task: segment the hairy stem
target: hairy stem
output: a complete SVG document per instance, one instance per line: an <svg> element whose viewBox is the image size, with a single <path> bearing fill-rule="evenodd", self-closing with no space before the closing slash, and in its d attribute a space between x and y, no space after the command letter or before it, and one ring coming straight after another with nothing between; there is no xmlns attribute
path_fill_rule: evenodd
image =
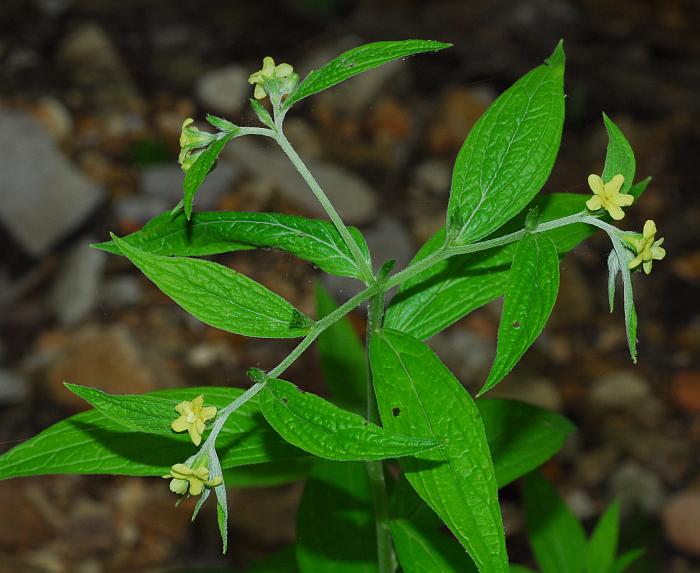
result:
<svg viewBox="0 0 700 573"><path fill-rule="evenodd" d="M396 566L396 561L393 548L389 523L389 511L383 463L382 461L371 461L366 464L374 510L377 546L378 568L378 573L393 573ZM384 313L384 288L370 299L366 337L367 359L367 418L371 423L381 424L373 383L371 365L369 359L369 349L372 337L381 327Z"/></svg>
<svg viewBox="0 0 700 573"><path fill-rule="evenodd" d="M290 144L283 132L280 126L275 137L277 142L306 182L333 223L352 254L366 284L371 284L374 279L373 272L356 242L355 242L341 218L313 175L306 166L301 158Z"/></svg>

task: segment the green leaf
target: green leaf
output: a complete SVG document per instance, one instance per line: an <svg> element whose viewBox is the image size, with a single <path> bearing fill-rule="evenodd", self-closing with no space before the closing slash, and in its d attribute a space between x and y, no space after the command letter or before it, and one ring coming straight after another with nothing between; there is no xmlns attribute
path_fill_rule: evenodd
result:
<svg viewBox="0 0 700 573"><path fill-rule="evenodd" d="M326 221L276 213L234 212L204 212L193 214L189 222L182 212L174 217L167 213L159 215L150 221L140 230L120 239L132 246L156 255L199 256L223 253L255 248L274 248L288 252L317 266L327 273L341 276L362 277L353 256L332 223ZM369 265L370 259L367 246L362 235L356 228L350 227L349 231ZM112 240L93 246L116 254L123 254Z"/></svg>
<svg viewBox="0 0 700 573"><path fill-rule="evenodd" d="M238 488L261 487L273 487L303 480L307 477L313 467L313 458L309 457L293 460L274 461L252 465L240 466L224 470L225 486Z"/></svg>
<svg viewBox="0 0 700 573"><path fill-rule="evenodd" d="M528 525L530 544L542 573L580 573L583 569L586 545L586 537L581 525L551 485L537 473L531 473L524 479L524 502Z"/></svg>
<svg viewBox="0 0 700 573"><path fill-rule="evenodd" d="M540 466L560 450L571 433L575 430L575 426L564 417L544 409L514 400L492 399L479 399L476 403L482 418L489 447L493 461L495 474L499 489Z"/></svg>
<svg viewBox="0 0 700 573"><path fill-rule="evenodd" d="M509 276L498 334L498 343L496 356L487 380L479 393L480 396L494 387L506 376L537 338L546 324L556 301L559 285L559 259L555 245L550 239L542 234L527 234L519 243L515 254Z"/></svg>
<svg viewBox="0 0 700 573"><path fill-rule="evenodd" d="M609 506L598 522L588 542L585 554L585 573L606 573L613 565L616 556L619 531L620 507L618 501Z"/></svg>
<svg viewBox="0 0 700 573"><path fill-rule="evenodd" d="M402 41L387 41L371 43L357 47L345 52L320 68L310 72L285 101L284 107L288 108L304 98L325 90L354 76L392 61L425 52L434 52L452 46L449 44L435 41L421 40L406 40Z"/></svg>
<svg viewBox="0 0 700 573"><path fill-rule="evenodd" d="M623 573L646 552L642 549L635 549L627 552L615 560L614 564L606 573Z"/></svg>
<svg viewBox="0 0 700 573"><path fill-rule="evenodd" d="M391 532L398 558L404 573L424 573L428 572L453 573L463 573L476 572L476 568L471 560L453 538L438 530L422 528L411 521L400 519L391 521Z"/></svg>
<svg viewBox="0 0 700 573"><path fill-rule="evenodd" d="M606 114L603 114L604 123L608 133L608 143L604 168L602 178L604 182L609 182L616 174L622 174L624 178L624 182L619 193L627 193L632 186L635 173L636 165L634 154L632 148L620 129L614 124Z"/></svg>
<svg viewBox="0 0 700 573"><path fill-rule="evenodd" d="M533 570L527 567L521 565L515 564L511 564L510 567L510 573L535 573Z"/></svg>
<svg viewBox="0 0 700 573"><path fill-rule="evenodd" d="M214 127L222 131L227 131L229 132L236 131L240 128L228 120L223 118L216 116L212 114L207 114L206 118L208 123L209 123Z"/></svg>
<svg viewBox="0 0 700 573"><path fill-rule="evenodd" d="M376 533L371 492L365 464L358 462L336 462L319 460L305 486L298 514L297 529L297 560L301 573L316 573L326 571L337 573L377 573Z"/></svg>
<svg viewBox="0 0 700 573"><path fill-rule="evenodd" d="M508 571L503 528L498 500L497 485L483 425L474 401L451 373L425 344L406 334L391 330L382 330L372 339L370 354L376 395L383 425L389 431L430 437L440 442L439 446L418 456L400 460L401 467L414 489L452 531L482 572L496 573Z"/></svg>
<svg viewBox="0 0 700 573"><path fill-rule="evenodd" d="M495 101L473 127L459 153L454 168L447 217L448 238L456 243L471 243L491 233L518 213L534 198L546 181L553 166L559 148L564 118L564 53L561 41L553 53L544 63L521 78Z"/></svg>
<svg viewBox="0 0 700 573"><path fill-rule="evenodd" d="M366 403L367 386L366 359L364 348L357 336L347 315L321 333L317 341L322 371L333 396L343 406L354 411L359 411ZM319 319L333 312L338 306L321 283L316 283L316 296L317 318Z"/></svg>
<svg viewBox="0 0 700 573"><path fill-rule="evenodd" d="M342 409L312 393L303 392L293 384L282 380L270 378L260 394L260 408L270 425L288 442L314 455L325 459L342 461L377 460L411 455L434 447L438 441L432 438L412 437L419 435L416 431L404 436L399 433L386 431L380 427L368 422L361 416Z"/></svg>
<svg viewBox="0 0 700 573"><path fill-rule="evenodd" d="M404 283L400 291L391 302L387 312L385 325L422 339L426 339L447 327L475 309L503 295L508 281L510 266L518 244L512 244L476 253L453 257L436 265ZM538 197L517 217L497 231L493 236L500 236L523 228L526 214L530 209L539 208L540 222L550 221L584 211L587 196L567 193L556 193ZM595 229L586 224L576 224L542 233L555 243L559 254L566 253L592 234ZM413 261L417 261L427 256L444 244L445 232L444 227L420 249Z"/></svg>
<svg viewBox="0 0 700 573"><path fill-rule="evenodd" d="M173 464L184 461L197 450L186 433L164 436L133 431L94 410L72 416L57 423L9 451L0 457L0 479L33 475L68 474L112 474L138 476L161 476L167 473ZM260 463L289 461L293 463L309 458L308 454L288 445L266 422L259 410L257 398L253 398L230 416L223 428L217 442L222 467L228 468ZM191 400L201 394L205 396L205 402L221 409L243 393L241 388L196 387L160 391L142 395L147 399L152 397L170 403L171 421L178 417L174 406L182 400Z"/></svg>
<svg viewBox="0 0 700 573"><path fill-rule="evenodd" d="M253 110L258 118L263 124L271 129L275 129L274 121L265 107L257 100L253 98L250 98L250 103Z"/></svg>
<svg viewBox="0 0 700 573"><path fill-rule="evenodd" d="M295 546L291 546L280 551L258 563L254 567L247 572L249 573L300 573L295 556Z"/></svg>
<svg viewBox="0 0 700 573"><path fill-rule="evenodd" d="M226 132L218 139L209 145L199 156L186 172L183 185L184 191L183 203L186 216L190 219L192 212L193 204L196 192L205 179L215 162L219 154L227 143L238 135L239 129Z"/></svg>
<svg viewBox="0 0 700 573"><path fill-rule="evenodd" d="M306 335L312 322L281 297L255 281L222 265L203 260L155 255L134 247L112 234L112 239L124 254L162 291L189 313L208 325L230 332L246 336L268 338L294 338ZM303 326L298 325L300 316L303 318Z"/></svg>
<svg viewBox="0 0 700 573"><path fill-rule="evenodd" d="M616 286L616 281L617 277L620 272L620 264L619 259L614 249L609 253L608 260L608 297L610 312L612 313L614 309L614 301Z"/></svg>

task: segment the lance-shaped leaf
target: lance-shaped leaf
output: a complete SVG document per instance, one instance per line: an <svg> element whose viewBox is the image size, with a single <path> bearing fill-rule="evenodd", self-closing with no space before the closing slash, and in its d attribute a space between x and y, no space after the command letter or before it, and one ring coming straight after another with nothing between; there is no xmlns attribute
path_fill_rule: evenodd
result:
<svg viewBox="0 0 700 573"><path fill-rule="evenodd" d="M485 393L501 381L515 365L540 334L546 323L555 304L559 286L559 259L555 245L548 237L535 233L529 233L519 242L509 275L498 333L497 353L489 375L479 394Z"/></svg>
<svg viewBox="0 0 700 573"><path fill-rule="evenodd" d="M183 185L184 193L183 201L184 209L187 218L191 218L194 199L197 191L213 166L219 154L226 144L238 135L239 129L234 125L235 129L221 134L219 139L210 144L197 158L186 172Z"/></svg>
<svg viewBox="0 0 700 573"><path fill-rule="evenodd" d="M366 359L364 347L358 338L349 319L345 316L321 333L317 341L322 371L334 399L344 406L358 412L366 403L367 386ZM319 282L316 286L316 297L317 315L319 319L333 312L338 307L328 292Z"/></svg>
<svg viewBox="0 0 700 573"><path fill-rule="evenodd" d="M314 459L311 455L306 458L301 458L294 460L273 461L254 465L240 466L224 470L225 486L239 488L264 487L273 487L303 480L308 476L312 469Z"/></svg>
<svg viewBox="0 0 700 573"><path fill-rule="evenodd" d="M585 533L582 526L551 485L537 473L532 473L524 480L524 501L528 526L530 544L542 573L582 573L584 564L586 543Z"/></svg>
<svg viewBox="0 0 700 573"><path fill-rule="evenodd" d="M361 416L340 408L312 393L304 392L293 384L279 379L268 379L265 387L260 394L260 408L270 425L288 442L312 454L325 459L341 461L357 461L378 460L412 455L434 447L438 442L433 437L422 438L418 432L408 435L387 431L376 425L368 422Z"/></svg>
<svg viewBox="0 0 700 573"><path fill-rule="evenodd" d="M508 563L494 471L483 425L474 401L451 373L425 344L406 334L386 329L372 338L370 353L375 390L382 422L386 429L395 432L432 437L441 444L419 456L399 460L405 476L419 495L447 525L469 554L481 572L499 573L508 571Z"/></svg>
<svg viewBox="0 0 700 573"><path fill-rule="evenodd" d="M548 410L513 400L493 399L479 399L476 403L482 418L499 488L504 487L516 479L530 472L541 465L553 456L562 448L568 437L575 429L574 425L564 417Z"/></svg>
<svg viewBox="0 0 700 573"><path fill-rule="evenodd" d="M605 163L602 176L603 181L608 182L617 174L622 174L624 178L624 182L619 193L628 193L632 185L636 168L636 163L633 151L629 143L622 132L612 120L604 113L603 118L608 135L608 144L606 154Z"/></svg>
<svg viewBox="0 0 700 573"><path fill-rule="evenodd" d="M620 508L619 503L615 502L609 506L598 522L588 542L587 549L585 553L585 573L589 573L608 572L614 564L617 547L619 531Z"/></svg>
<svg viewBox="0 0 700 573"><path fill-rule="evenodd" d="M319 69L311 71L283 103L287 109L304 98L325 90L354 76L392 61L425 52L434 52L451 46L451 44L426 40L405 40L401 41L386 41L371 43L354 48L345 52L329 62Z"/></svg>
<svg viewBox="0 0 700 573"><path fill-rule="evenodd" d="M408 520L400 519L391 521L391 532L398 558L404 573L422 573L429 572L452 573L468 573L477 571L472 561L453 538L436 529L422 527Z"/></svg>
<svg viewBox="0 0 700 573"><path fill-rule="evenodd" d="M635 549L627 552L616 559L612 567L608 571L607 573L623 573L645 553L645 551L641 549Z"/></svg>
<svg viewBox="0 0 700 573"><path fill-rule="evenodd" d="M273 248L285 251L310 262L329 274L341 276L360 277L360 272L350 251L332 223L327 221L277 213L231 212L203 212L193 214L189 221L182 213L173 216L168 212L157 216L146 224L142 229L122 238L129 245L155 255L194 256L209 255L255 248ZM352 226L349 231L369 265L370 260L367 246L361 233ZM94 246L116 254L123 254L112 240Z"/></svg>
<svg viewBox="0 0 700 573"><path fill-rule="evenodd" d="M163 476L174 463L185 460L196 451L187 433L166 435L149 434L136 431L92 409L61 421L0 456L0 479L33 475L68 474L112 474L138 476ZM217 441L217 448L223 468L272 462L308 460L310 455L289 445L267 423L259 410L257 399L253 398L232 414L227 420ZM171 415L163 421L167 428L178 415L174 408L180 401L191 400L200 394L204 395L206 404L222 408L242 394L243 390L238 388L196 387L160 391L142 395L146 399L154 398L170 404Z"/></svg>
<svg viewBox="0 0 700 573"><path fill-rule="evenodd" d="M167 295L185 310L206 324L230 332L247 336L266 338L293 338L305 335L313 322L281 297L255 281L224 266L208 261L186 258L155 255L134 247L112 235L112 239L123 253L136 266Z"/></svg>
<svg viewBox="0 0 700 573"><path fill-rule="evenodd" d="M314 573L326 571L337 573L377 573L376 539L374 513L370 487L365 464L360 462L338 462L319 460L306 483L299 508L297 522L297 560L301 573Z"/></svg>
<svg viewBox="0 0 700 573"><path fill-rule="evenodd" d="M458 155L454 168L447 217L448 235L453 242L471 243L489 234L521 211L538 193L547 179L554 163L560 143L564 117L564 52L561 43L544 63L521 78L495 101L473 127Z"/></svg>

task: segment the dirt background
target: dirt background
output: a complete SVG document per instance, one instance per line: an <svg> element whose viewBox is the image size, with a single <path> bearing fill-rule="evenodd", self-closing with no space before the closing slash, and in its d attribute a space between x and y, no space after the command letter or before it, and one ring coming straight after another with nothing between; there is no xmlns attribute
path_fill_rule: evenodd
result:
<svg viewBox="0 0 700 573"><path fill-rule="evenodd" d="M570 254L563 263L561 295L545 333L499 391L565 413L580 429L545 471L588 526L615 497L623 502L623 547L644 547L648 553L632 572L700 572L700 240L698 153L700 142L700 4L691 0L648 1L612 0L388 1L186 2L106 0L5 0L0 7L0 452L84 407L61 386L64 380L124 393L190 385L245 385L247 367L271 368L290 350L289 342L253 341L207 328L180 311L124 261L87 248L110 232L127 233L177 202L182 178L176 163L181 120L214 112L241 123L255 123L246 105L250 92L245 80L268 54L303 71L359 43L385 39L428 38L455 43L451 50L403 61L307 101L290 115L287 131L302 155L329 172L344 214L366 232L379 260L395 257L402 266L444 220L452 162L470 127L496 95L549 54L559 39L565 38L567 114L562 149L546 190L588 193L586 175L602 170L606 139L600 115L605 110L627 134L637 154L637 178L652 175L652 185L623 221L626 228L639 230L647 218L655 219L669 255L649 276L634 276L640 327L639 364L629 362L621 313L606 312L606 239L598 235ZM294 517L302 485L231 490L232 531L230 555L221 558L211 511L190 526L188 507L177 509L161 480L113 477L58 476L0 482L0 572L83 573L180 570L209 566L237 572L295 539ZM198 200L199 209L276 210L315 215L314 208L296 195L284 168L265 164L267 149L233 143ZM477 388L488 371L495 347L499 305L492 303L433 339L433 346L469 389ZM219 259L273 288L306 312L313 313L312 285L318 271L283 254L257 251ZM512 560L531 563L517 483L501 493ZM288 373L302 387L324 392L315 354L310 351ZM325 281L337 298L347 297L352 287L343 281ZM365 320L360 312L352 317L361 332Z"/></svg>

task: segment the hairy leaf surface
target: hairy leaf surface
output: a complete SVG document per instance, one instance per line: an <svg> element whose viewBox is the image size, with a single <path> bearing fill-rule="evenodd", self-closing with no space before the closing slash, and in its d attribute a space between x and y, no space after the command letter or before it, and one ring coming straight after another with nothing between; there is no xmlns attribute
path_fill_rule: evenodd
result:
<svg viewBox="0 0 700 573"><path fill-rule="evenodd" d="M200 256L257 248L274 248L288 252L317 266L327 273L340 276L362 277L351 253L331 222L299 216L276 213L236 212L203 212L193 214L189 221L182 212L174 217L167 211L149 221L142 229L120 239L129 245L155 255ZM368 249L363 237L357 229L350 227L349 231L369 265L370 263ZM116 254L123 254L112 240L94 246Z"/></svg>
<svg viewBox="0 0 700 573"><path fill-rule="evenodd" d="M230 332L246 336L266 338L292 338L304 336L313 322L281 297L255 281L227 267L208 261L186 258L154 255L132 246L113 235L112 239L124 254L161 290L186 311L208 325Z"/></svg>
<svg viewBox="0 0 700 573"><path fill-rule="evenodd" d="M473 127L459 152L453 172L451 192L447 215L448 237L457 243L471 243L491 233L521 211L538 193L549 176L559 148L564 118L564 52L561 42L545 63L528 73L500 95Z"/></svg>
<svg viewBox="0 0 700 573"><path fill-rule="evenodd" d="M370 352L376 394L382 422L387 430L428 436L440 442L439 446L418 456L399 460L410 484L452 531L482 572L497 573L509 570L494 471L483 425L475 403L451 373L425 344L406 334L386 329L373 337Z"/></svg>
<svg viewBox="0 0 700 573"><path fill-rule="evenodd" d="M314 394L304 392L289 382L270 378L260 394L260 408L268 422L288 442L321 458L340 461L377 460L411 455L434 447L438 441L432 437L422 438L418 432L411 432L402 436L400 432L391 432L368 422L362 416L342 409Z"/></svg>
<svg viewBox="0 0 700 573"><path fill-rule="evenodd" d="M434 52L451 46L451 44L426 40L404 40L402 41L385 41L366 44L347 51L329 62L319 69L310 72L285 101L284 106L288 108L304 98L325 90L354 76L392 61L425 52Z"/></svg>

